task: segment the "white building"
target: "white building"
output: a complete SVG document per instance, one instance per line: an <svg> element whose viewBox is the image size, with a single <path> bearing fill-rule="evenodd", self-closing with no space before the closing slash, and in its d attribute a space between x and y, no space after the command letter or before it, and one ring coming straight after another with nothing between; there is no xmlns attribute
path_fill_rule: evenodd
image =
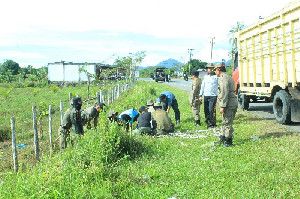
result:
<svg viewBox="0 0 300 199"><path fill-rule="evenodd" d="M100 73L103 67L107 68L111 68L108 66L103 66L103 64L97 63L76 63L61 61L62 62L48 63L48 80L52 82L75 82L88 81L88 77L86 73L84 72L79 72L79 71L84 65L84 69L89 73L93 75L97 74L99 76ZM94 78L91 78L90 81L94 81Z"/></svg>

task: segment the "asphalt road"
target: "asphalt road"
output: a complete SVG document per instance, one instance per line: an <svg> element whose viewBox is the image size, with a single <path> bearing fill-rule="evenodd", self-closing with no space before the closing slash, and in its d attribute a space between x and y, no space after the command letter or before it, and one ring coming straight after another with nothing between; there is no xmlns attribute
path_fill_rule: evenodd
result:
<svg viewBox="0 0 300 199"><path fill-rule="evenodd" d="M273 112L273 105L272 103L268 103L261 102L257 103L250 103L248 112L254 115L264 118L268 120L275 120L275 118ZM190 91L191 89L192 80L190 78L189 81L185 81L182 79L171 79L171 82L162 82L163 84L167 84L171 86L177 87L183 90ZM291 123L293 124L285 125L284 125L287 129L293 132L297 132L300 133L300 123ZM152 79L148 78L140 78L140 80L150 81L154 81Z"/></svg>

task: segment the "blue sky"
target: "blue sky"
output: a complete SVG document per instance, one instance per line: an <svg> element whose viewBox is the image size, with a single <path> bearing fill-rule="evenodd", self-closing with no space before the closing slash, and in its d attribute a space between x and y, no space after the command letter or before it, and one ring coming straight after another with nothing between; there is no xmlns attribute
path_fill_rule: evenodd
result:
<svg viewBox="0 0 300 199"><path fill-rule="evenodd" d="M215 37L215 45L213 51L213 61L219 61L223 58L228 59L228 51L230 47L228 43L228 32L231 26L235 25L237 21L243 22L247 25L257 22L260 15L266 17L273 13L278 11L290 2L290 0L229 0L225 1L219 0L204 1L200 0L117 0L87 0L83 1L71 0L11 0L0 2L1 9L0 16L1 27L0 32L0 64L7 59L11 59L23 66L31 65L35 67L40 67L56 61L85 62L95 62L112 64L116 58L140 51L146 51L147 55L141 66L151 66L169 58L176 59L184 63L189 59L188 48L194 49L193 58L210 62L210 37Z"/></svg>

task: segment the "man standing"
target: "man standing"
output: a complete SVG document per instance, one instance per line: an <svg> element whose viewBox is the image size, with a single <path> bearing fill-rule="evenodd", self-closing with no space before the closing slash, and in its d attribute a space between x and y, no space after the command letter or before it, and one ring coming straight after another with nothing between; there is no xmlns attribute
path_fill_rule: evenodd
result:
<svg viewBox="0 0 300 199"><path fill-rule="evenodd" d="M87 129L91 129L91 125L90 123L93 118L94 120L94 128L96 129L97 127L98 119L100 111L103 110L103 109L105 105L104 103L97 103L97 105L95 106L88 107L86 108L81 111L81 115L83 123L83 125L87 124Z"/></svg>
<svg viewBox="0 0 300 199"><path fill-rule="evenodd" d="M192 106L192 112L194 116L195 114L195 124L196 126L200 126L200 114L199 116L201 101L199 100L199 96L201 81L202 80L198 78L199 74L199 72L195 70L193 72L192 70L192 75L193 81L192 86L192 90L190 93L189 101L190 103L191 108Z"/></svg>
<svg viewBox="0 0 300 199"><path fill-rule="evenodd" d="M67 139L70 135L70 128L72 127L71 143L73 143L78 136L84 134L82 122L80 112L81 107L82 103L81 98L77 97L72 99L72 107L65 112L62 123L58 130L60 135L60 148L63 149L67 147Z"/></svg>
<svg viewBox="0 0 300 199"><path fill-rule="evenodd" d="M175 116L176 124L180 124L180 112L178 108L178 104L174 94L168 91L163 91L165 92L162 92L157 100L158 103L162 102L162 109L169 113L171 107L172 107L175 113Z"/></svg>
<svg viewBox="0 0 300 199"><path fill-rule="evenodd" d="M204 105L205 121L207 125L207 128L211 128L216 127L216 104L218 92L218 88L219 78L215 74L213 70L214 66L212 64L208 64L206 68L207 68L208 74L204 76L204 78L201 85L200 96L200 101L202 101L202 97L204 96Z"/></svg>
<svg viewBox="0 0 300 199"><path fill-rule="evenodd" d="M167 112L160 108L162 108L162 107L160 103L154 103L154 107L155 111L151 114L151 118L153 126L153 133L157 135L166 135L166 134L174 132L174 126L171 120L168 116Z"/></svg>
<svg viewBox="0 0 300 199"><path fill-rule="evenodd" d="M220 77L220 80L218 88L218 101L220 108L220 112L222 115L222 121L223 127L221 131L220 140L220 144L224 142L225 142L225 146L224 144L223 147L227 147L232 146L233 133L233 129L232 125L235 115L237 111L238 104L236 95L235 94L235 83L233 78L225 73L226 71L225 67L220 64L215 65L215 70L218 77Z"/></svg>

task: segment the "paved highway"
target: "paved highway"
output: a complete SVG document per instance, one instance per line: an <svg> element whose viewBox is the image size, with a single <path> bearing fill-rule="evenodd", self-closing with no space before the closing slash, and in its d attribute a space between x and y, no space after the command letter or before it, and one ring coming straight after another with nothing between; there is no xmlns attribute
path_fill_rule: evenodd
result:
<svg viewBox="0 0 300 199"><path fill-rule="evenodd" d="M261 102L259 103L250 103L249 109L248 112L257 116L262 117L268 120L275 120L275 118L273 112L273 107L272 103L267 103ZM185 81L182 79L171 79L171 82L162 82L163 84L167 84L171 86L177 87L183 90L190 91L191 89L192 80L190 79L189 81ZM300 133L300 123L293 123L289 125L284 125L287 129L293 132L296 132ZM150 81L154 81L152 79L148 78L140 78L140 80Z"/></svg>

